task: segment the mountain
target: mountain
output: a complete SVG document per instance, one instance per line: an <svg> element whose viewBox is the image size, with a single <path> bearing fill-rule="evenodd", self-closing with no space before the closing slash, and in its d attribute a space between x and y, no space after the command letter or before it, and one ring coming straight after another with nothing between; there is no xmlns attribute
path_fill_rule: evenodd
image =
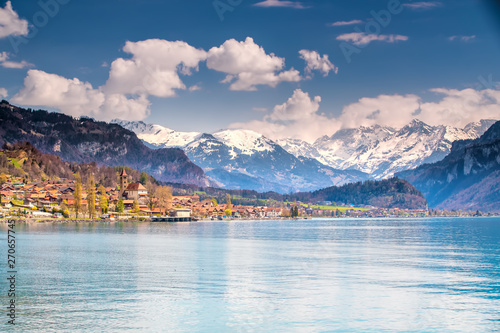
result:
<svg viewBox="0 0 500 333"><path fill-rule="evenodd" d="M441 161L431 164L423 165L415 169L399 173L398 176L407 180L423 193L428 198L430 206L441 209L448 209L479 210L488 212L495 211L500 211L500 122L497 122L486 131L480 138L473 140L458 141L454 143L450 153Z"/></svg>
<svg viewBox="0 0 500 333"><path fill-rule="evenodd" d="M482 135L496 120L483 120L479 122L468 124L465 128L461 129L448 126L430 126L418 120L414 120L409 124L398 130L393 128L376 125L371 127L360 127L356 129L344 129L340 130L330 137L326 136L318 139L312 144L295 140L284 140L279 142L285 149L296 156L303 156L316 159L323 164L342 170L354 169L367 173L374 179L381 179L390 177L400 171L411 169L423 164L436 162L443 159L450 151L453 143L458 140L475 139Z"/></svg>
<svg viewBox="0 0 500 333"><path fill-rule="evenodd" d="M171 146L175 144L183 149L188 157L195 163L200 166L217 186L225 188L238 189L244 188L259 191L275 191L281 193L316 190L327 186L343 184L368 179L364 173L353 170L340 171L325 165L312 158L294 156L288 152L275 142L256 132L247 130L224 130L211 134L188 134L176 132L157 125L148 125L141 122L116 121L115 122L126 128L136 132L139 138L153 145L160 147ZM177 140L172 138L185 138L185 141Z"/></svg>
<svg viewBox="0 0 500 333"><path fill-rule="evenodd" d="M58 180L63 178L75 180L74 173L79 172L82 178L84 185L91 174L97 184L115 188L119 185L117 173L121 171L121 167L98 166L96 163L79 163L64 161L58 156L50 154L43 154L28 142L19 142L14 144L5 144L2 150L0 150L0 174L5 173L5 174L24 178L26 175L30 181ZM141 177L140 171L125 167L130 180L138 181ZM146 175L148 184L152 184L153 188L160 184L153 177Z"/></svg>
<svg viewBox="0 0 500 333"><path fill-rule="evenodd" d="M347 203L355 205L370 205L383 208L418 209L427 209L427 202L421 192L405 180L397 178L392 178L379 181L369 181L346 184L342 186L335 186L308 193L298 193L289 197L288 201L298 200L304 202L313 201L315 202L328 201L339 203Z"/></svg>
<svg viewBox="0 0 500 333"><path fill-rule="evenodd" d="M79 163L96 162L103 165L112 166L126 166L146 172L160 181L183 183L189 183L207 186L209 181L202 169L192 163L181 149L163 149L153 150L145 146L135 133L125 129L118 125L95 121L89 118L76 119L60 113L53 113L45 111L32 111L13 106L3 100L0 104L0 145L22 141L30 142L43 153L59 155L63 160Z"/></svg>

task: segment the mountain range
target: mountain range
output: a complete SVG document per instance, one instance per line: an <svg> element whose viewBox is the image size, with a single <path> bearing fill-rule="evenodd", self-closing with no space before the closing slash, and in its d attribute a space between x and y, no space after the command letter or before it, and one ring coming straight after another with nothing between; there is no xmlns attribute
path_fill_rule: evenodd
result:
<svg viewBox="0 0 500 333"><path fill-rule="evenodd" d="M175 147L182 148L190 159L202 168L216 186L224 188L237 189L249 189L263 192L270 191L285 193L315 190L334 185L339 185L368 179L365 173L354 170L339 170L323 164L312 158L292 155L275 142L258 133L248 130L223 130L212 134L191 132L187 133L177 132L167 128L157 125L146 124L142 122L132 122L117 120L111 121L136 133L138 137L154 148Z"/></svg>
<svg viewBox="0 0 500 333"><path fill-rule="evenodd" d="M495 121L485 120L469 124L463 128L456 128L448 126L430 126L416 119L400 129L376 125L371 127L361 127L354 129L342 129L330 136L321 137L312 144L298 139L273 140L253 131L236 129L219 131L212 134L197 132L180 132L158 125L116 120L112 120L116 123L132 131L151 148L177 147L183 149L191 160L202 168L217 186L228 188L246 188L261 191L276 191L282 193L298 191L310 191L334 185L339 185L369 179L386 179L398 172L415 168L423 164L436 162L443 159L450 151L453 143L458 140L475 139L484 133Z"/></svg>
<svg viewBox="0 0 500 333"><path fill-rule="evenodd" d="M488 212L500 210L500 122L497 122L477 140L466 140L454 142L450 153L441 161L435 163L423 165L415 169L399 173L398 176L408 181L423 193L428 200L429 206L442 209L480 210Z"/></svg>

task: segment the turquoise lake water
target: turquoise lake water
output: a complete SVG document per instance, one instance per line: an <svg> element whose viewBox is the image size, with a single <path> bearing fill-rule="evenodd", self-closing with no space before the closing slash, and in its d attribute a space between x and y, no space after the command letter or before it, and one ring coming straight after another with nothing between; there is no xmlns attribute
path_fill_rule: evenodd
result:
<svg viewBox="0 0 500 333"><path fill-rule="evenodd" d="M350 219L291 221L206 222L169 224L151 223L40 224L20 224L16 230L16 258L17 324L15 329L7 325L7 250L6 225L1 224L0 259L2 320L0 331L69 332L115 332L128 331L151 332L470 332L495 332L500 330L500 218L442 219Z"/></svg>

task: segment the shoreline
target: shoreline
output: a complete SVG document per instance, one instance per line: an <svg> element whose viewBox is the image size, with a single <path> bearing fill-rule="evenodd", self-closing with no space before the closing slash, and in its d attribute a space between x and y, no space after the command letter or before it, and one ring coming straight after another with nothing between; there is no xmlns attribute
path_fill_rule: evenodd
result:
<svg viewBox="0 0 500 333"><path fill-rule="evenodd" d="M319 220L364 220L371 219L376 220L393 219L397 219L401 220L406 219L410 219L414 220L421 219L446 219L455 218L459 219L464 218L490 218L499 217L500 215L492 215L488 216L409 216L367 217L317 217L295 218L279 218L257 219L250 218L248 219L227 219L221 220L201 219L197 221L183 222L154 222L149 218L141 218L119 219L112 220L106 219L45 219L23 218L18 218L0 219L0 223L4 223L7 224L14 220L17 223L31 224L40 223L40 224L47 223L57 224L68 223L85 223L89 224L106 223L117 223L121 222L130 223L142 223L165 224L180 224L207 222L219 223L230 222L250 222L283 221L296 221Z"/></svg>

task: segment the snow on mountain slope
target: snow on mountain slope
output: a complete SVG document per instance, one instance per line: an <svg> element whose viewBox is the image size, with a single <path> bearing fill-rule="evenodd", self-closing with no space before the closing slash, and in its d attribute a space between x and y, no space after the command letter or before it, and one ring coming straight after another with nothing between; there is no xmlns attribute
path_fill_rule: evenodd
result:
<svg viewBox="0 0 500 333"><path fill-rule="evenodd" d="M309 190L366 179L367 174L372 178L378 179L387 178L398 172L441 160L449 153L453 142L460 140L475 139L484 133L495 121L485 120L469 124L463 129L446 126L430 126L418 120L414 120L404 128L398 129L376 125L371 127L361 127L354 129L342 129L330 136L324 136L312 144L296 139L271 140L256 132L248 130L222 130L212 134L204 134L196 132L179 132L157 125L149 125L142 122L113 121L137 134L140 139L157 148L170 147L181 147L193 162L202 167L213 180L222 187L229 186L236 188L250 187L260 191L271 190L282 191Z"/></svg>
<svg viewBox="0 0 500 333"><path fill-rule="evenodd" d="M443 159L450 151L453 142L459 140L475 139L484 133L495 121L491 120L485 120L467 125L464 129L447 126L430 126L418 120L413 120L411 123L399 130L383 126L363 127L355 129L342 129L330 137L326 136L318 139L313 145L298 141L286 141L287 144L283 145L289 152L297 156L304 156L314 158L322 163L338 169L353 169L362 171L377 179L390 177L397 172L414 168L425 163L432 163Z"/></svg>
<svg viewBox="0 0 500 333"><path fill-rule="evenodd" d="M225 144L233 149L233 156L239 153L240 154L251 155L257 152L269 151L273 151L276 144L272 141L266 138L262 134L249 130L225 130L214 133L213 136L218 139Z"/></svg>
<svg viewBox="0 0 500 333"><path fill-rule="evenodd" d="M141 121L137 122L133 121L126 121L115 119L110 122L115 123L135 133L142 140L157 148L181 148L193 141L202 134L198 132L178 132L168 128L159 125L147 124Z"/></svg>

